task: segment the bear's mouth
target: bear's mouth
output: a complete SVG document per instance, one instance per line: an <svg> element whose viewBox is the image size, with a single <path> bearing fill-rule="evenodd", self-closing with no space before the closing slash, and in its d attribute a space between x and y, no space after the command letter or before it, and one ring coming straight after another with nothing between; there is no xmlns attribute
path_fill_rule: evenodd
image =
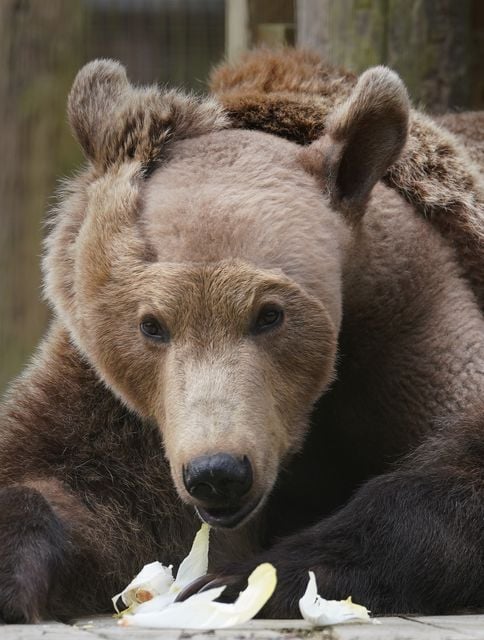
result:
<svg viewBox="0 0 484 640"><path fill-rule="evenodd" d="M211 526L218 528L234 528L240 525L251 517L256 510L262 500L258 498L248 503L242 507L230 507L205 509L199 506L196 507L196 511L202 520Z"/></svg>

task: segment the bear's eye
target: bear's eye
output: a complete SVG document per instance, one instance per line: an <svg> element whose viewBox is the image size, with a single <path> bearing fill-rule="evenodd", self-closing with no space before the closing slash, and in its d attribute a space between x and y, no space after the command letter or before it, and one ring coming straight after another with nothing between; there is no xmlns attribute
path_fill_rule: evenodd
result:
<svg viewBox="0 0 484 640"><path fill-rule="evenodd" d="M142 319L140 323L140 330L143 335L153 340L164 342L168 342L170 338L168 330L155 318L150 316Z"/></svg>
<svg viewBox="0 0 484 640"><path fill-rule="evenodd" d="M280 307L274 304L269 304L261 308L253 326L253 333L259 333L273 329L280 325L284 318L284 312Z"/></svg>

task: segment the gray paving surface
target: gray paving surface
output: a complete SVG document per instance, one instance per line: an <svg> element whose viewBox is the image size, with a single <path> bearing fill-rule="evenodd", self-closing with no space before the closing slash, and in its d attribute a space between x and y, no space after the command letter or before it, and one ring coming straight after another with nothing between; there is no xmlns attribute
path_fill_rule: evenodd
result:
<svg viewBox="0 0 484 640"><path fill-rule="evenodd" d="M120 627L112 617L108 616L79 620L71 625L56 623L47 623L36 625L8 625L0 626L0 640L107 640L141 640L145 639L176 640L344 640L484 640L484 615L463 615L459 616L425 617L395 617L379 618L373 624L351 624L315 629L304 621L286 620L254 620L244 625L225 630L209 632L162 630L154 630Z"/></svg>

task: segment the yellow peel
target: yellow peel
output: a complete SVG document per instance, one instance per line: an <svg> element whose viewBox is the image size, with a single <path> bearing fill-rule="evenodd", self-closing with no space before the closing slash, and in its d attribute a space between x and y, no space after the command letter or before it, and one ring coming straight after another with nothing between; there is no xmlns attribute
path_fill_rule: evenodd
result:
<svg viewBox="0 0 484 640"><path fill-rule="evenodd" d="M140 610L145 612L159 610L173 602L180 591L194 580L206 574L208 566L208 555L210 527L204 523L196 535L189 554L181 563L175 579L173 578L171 565L167 567L158 562L153 562L145 566L121 593L115 595L112 599L115 610L119 614L130 613ZM120 612L117 604L120 597L127 608Z"/></svg>
<svg viewBox="0 0 484 640"><path fill-rule="evenodd" d="M115 610L119 613L117 603L120 598L129 609L168 590L173 583L173 579L171 566L167 567L163 566L160 562L153 562L144 566L143 568L121 593L115 595L112 599Z"/></svg>
<svg viewBox="0 0 484 640"><path fill-rule="evenodd" d="M172 589L176 592L180 591L196 579L206 574L208 567L208 557L210 526L204 522L196 535L190 551L188 555L182 562L179 567L174 584L172 585Z"/></svg>
<svg viewBox="0 0 484 640"><path fill-rule="evenodd" d="M256 615L271 596L275 588L277 581L275 568L270 563L265 563L258 566L249 577L247 588L241 593L235 602L231 604L215 602L216 598L220 596L225 587L216 588L192 596L183 602L171 604L161 611L148 613L136 612L132 615L127 615L119 622L124 626L137 626L150 628L191 629L221 629L245 623Z"/></svg>
<svg viewBox="0 0 484 640"><path fill-rule="evenodd" d="M305 593L299 601L299 607L303 618L316 626L321 626L338 624L348 622L367 622L371 621L368 610L364 606L353 603L351 597L346 600L339 601L331 600L326 600L318 595L316 580L314 573L310 571L308 585Z"/></svg>

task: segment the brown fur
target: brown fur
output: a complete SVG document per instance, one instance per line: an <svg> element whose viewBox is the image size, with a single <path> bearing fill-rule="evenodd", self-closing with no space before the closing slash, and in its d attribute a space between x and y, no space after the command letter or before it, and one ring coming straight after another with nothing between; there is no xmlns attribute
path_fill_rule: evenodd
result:
<svg viewBox="0 0 484 640"><path fill-rule="evenodd" d="M484 111L476 112L450 113L436 118L437 122L453 133L467 152L469 156L474 163L474 167L482 173L484 172Z"/></svg>
<svg viewBox="0 0 484 640"><path fill-rule="evenodd" d="M313 53L295 50L279 52L260 50L249 53L234 65L221 65L211 76L211 88L227 111L234 126L265 131L285 137L301 144L313 142L323 134L327 117L349 94L356 81L354 76L343 71L329 67ZM464 269L482 306L484 305L484 272L482 268L484 239L484 185L478 169L469 159L465 147L432 119L414 109L411 116L407 146L400 159L390 167L384 179L387 184L394 188L424 216L432 222L457 250ZM464 120L466 130L472 133L465 138L466 148L469 137L474 136L474 142L470 146L470 156L482 163L482 113L464 115L444 116L441 122L452 130L462 131Z"/></svg>
<svg viewBox="0 0 484 640"><path fill-rule="evenodd" d="M188 96L176 91L161 91L158 87L132 88L122 65L104 60L97 60L84 67L78 75L70 93L68 105L68 114L73 130L86 155L100 171L132 159L140 162L145 166L161 161L171 140L197 135L223 128L228 124L226 116L215 100L206 99L202 101L193 96Z"/></svg>
<svg viewBox="0 0 484 640"><path fill-rule="evenodd" d="M110 599L146 561L179 562L198 524L193 508L198 503L184 488L182 466L196 456L226 452L248 457L256 479L246 500L259 503L238 530L214 532L211 564L243 578L255 562L268 558L277 565L280 585L266 613L280 617L297 615L297 600L311 567L326 598L354 595L375 611L450 611L482 602L484 580L475 558L484 535L473 492L481 496L480 475L469 473L481 460L474 443L482 425L479 416L461 424L462 415L479 411L483 390L484 320L462 266L479 294L478 185L456 142L425 117L411 113L409 141L404 149L410 106L401 80L384 68L371 69L359 79L324 67L307 53L260 53L237 68L219 71L215 82L233 120L273 132L226 130L227 117L213 99L197 102L182 95L132 87L117 62L93 62L79 73L69 99L69 120L91 163L65 190L53 219L44 260L45 292L56 317L33 362L9 390L0 418L0 514L17 510L0 524L0 616L9 622L109 610ZM284 321L273 330L258 334L252 327L267 302L284 308ZM152 316L166 329L167 341L152 342L140 333L140 322ZM458 450L464 481L451 472L441 441ZM432 437L438 419L448 423L446 440ZM421 213L448 210L445 226L439 213L431 226ZM438 562L444 552L453 560L446 572ZM451 515L457 494L460 519ZM455 233L455 248L441 236ZM398 190L378 182L385 176ZM434 471L427 477L424 462Z"/></svg>

